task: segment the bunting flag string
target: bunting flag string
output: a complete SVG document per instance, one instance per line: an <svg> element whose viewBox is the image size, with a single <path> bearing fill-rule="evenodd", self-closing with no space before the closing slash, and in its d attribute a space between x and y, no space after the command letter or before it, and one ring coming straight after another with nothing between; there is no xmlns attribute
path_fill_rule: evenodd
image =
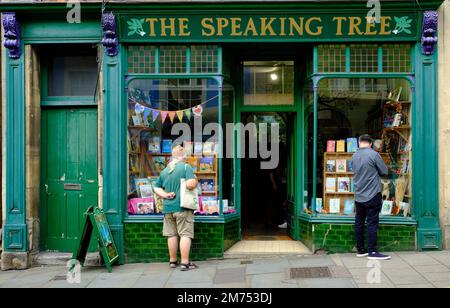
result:
<svg viewBox="0 0 450 308"><path fill-rule="evenodd" d="M219 95L217 95L200 104L191 108L175 111L168 111L155 109L144 106L136 101L134 110L136 114L143 114L144 118L147 119L151 116L152 121L155 122L161 116L161 122L164 123L168 117L173 125L176 116L181 123L185 115L189 120L192 114L195 116L201 116L204 110L203 106L209 102L219 97Z"/></svg>

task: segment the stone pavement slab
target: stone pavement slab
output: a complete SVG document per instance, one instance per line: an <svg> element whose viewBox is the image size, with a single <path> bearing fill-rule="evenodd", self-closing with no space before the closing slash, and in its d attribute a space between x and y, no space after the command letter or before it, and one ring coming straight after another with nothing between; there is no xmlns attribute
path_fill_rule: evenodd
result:
<svg viewBox="0 0 450 308"><path fill-rule="evenodd" d="M300 288L356 288L358 287L356 283L355 283L353 279L345 278L315 278L313 279L304 279L298 280L298 284Z"/></svg>

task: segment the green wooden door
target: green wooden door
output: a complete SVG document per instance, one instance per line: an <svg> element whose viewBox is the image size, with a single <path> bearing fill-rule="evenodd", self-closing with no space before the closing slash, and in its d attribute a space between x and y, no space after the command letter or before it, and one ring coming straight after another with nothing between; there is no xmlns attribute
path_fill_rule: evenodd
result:
<svg viewBox="0 0 450 308"><path fill-rule="evenodd" d="M98 150L97 109L51 109L42 111L42 129L41 133L42 143L42 183L41 229L42 249L49 251L72 252L77 243L82 226L83 213L91 206L98 206ZM95 246L91 245L91 249L95 249Z"/></svg>

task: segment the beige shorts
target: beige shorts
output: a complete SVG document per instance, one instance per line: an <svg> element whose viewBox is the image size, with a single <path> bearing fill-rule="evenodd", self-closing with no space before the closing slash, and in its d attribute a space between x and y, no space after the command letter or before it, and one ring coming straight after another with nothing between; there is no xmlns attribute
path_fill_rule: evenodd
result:
<svg viewBox="0 0 450 308"><path fill-rule="evenodd" d="M194 215L193 211L187 210L183 211L164 215L163 236L168 237L174 237L176 236L189 238L194 239Z"/></svg>

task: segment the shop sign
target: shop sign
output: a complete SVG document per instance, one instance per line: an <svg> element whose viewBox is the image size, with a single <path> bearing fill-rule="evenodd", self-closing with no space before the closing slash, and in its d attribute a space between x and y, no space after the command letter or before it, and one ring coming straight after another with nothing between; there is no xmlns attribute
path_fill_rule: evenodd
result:
<svg viewBox="0 0 450 308"><path fill-rule="evenodd" d="M417 40L419 31L418 15L413 13L400 13L381 16L377 22L365 15L336 15L322 14L317 15L283 14L251 15L228 14L211 16L193 15L121 15L120 22L121 42L200 42L273 41L293 42L306 41L331 41L398 40Z"/></svg>

